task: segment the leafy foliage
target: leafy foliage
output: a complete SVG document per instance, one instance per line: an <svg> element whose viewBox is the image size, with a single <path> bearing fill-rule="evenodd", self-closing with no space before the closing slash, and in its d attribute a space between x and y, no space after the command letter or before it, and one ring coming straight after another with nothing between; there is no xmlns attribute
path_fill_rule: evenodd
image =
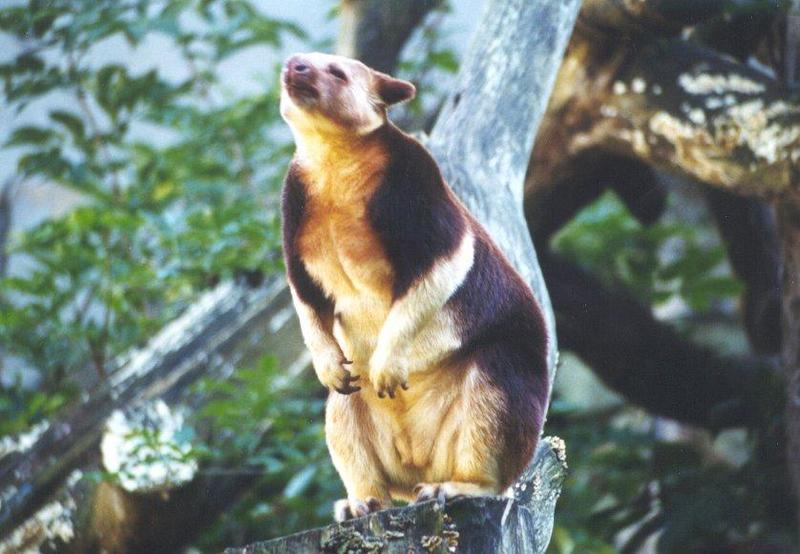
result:
<svg viewBox="0 0 800 554"><path fill-rule="evenodd" d="M278 123L276 78L265 94L231 99L220 83L217 64L253 43L277 48L286 35L304 36L295 25L265 16L251 2L236 0L109 1L89 2L31 0L28 4L0 9L0 30L18 37L24 47L14 60L0 67L6 104L18 113L47 94L66 99L67 108L50 110L47 124L17 126L4 147L20 151L18 170L29 186L44 180L80 192L84 204L61 217L47 220L17 238L11 252L31 259L35 268L23 277L8 277L0 283L3 306L0 317L1 346L41 371L45 389L55 394L88 365L102 378L113 366L113 355L143 341L184 308L201 288L245 270L267 272L276 269L278 225L274 197L288 154L287 144L273 128ZM182 55L187 77L174 83L153 69L137 75L121 63L96 64L98 50L122 37L132 51L153 34L168 38Z"/></svg>
<svg viewBox="0 0 800 554"><path fill-rule="evenodd" d="M344 491L332 465L325 445L323 423L324 398L315 378L295 380L286 378L273 357L264 357L257 367L237 371L235 378L229 381L204 380L197 388L196 393L211 399L198 416L212 424L215 440L204 448L212 468L219 467L228 472L232 466L257 476L247 497L235 507L232 513L204 535L200 545L204 550L282 535L330 522L332 500L344 496Z"/></svg>
<svg viewBox="0 0 800 554"><path fill-rule="evenodd" d="M710 231L673 221L661 222L645 227L633 219L613 193L609 192L579 214L557 234L554 240L554 248L572 260L584 266L611 286L623 286L643 302L657 306L679 296L693 311L708 310L715 301L734 297L742 292L742 284L731 276L725 265L726 254L720 243L707 240Z"/></svg>
<svg viewBox="0 0 800 554"><path fill-rule="evenodd" d="M792 545L793 523L788 498L782 493L789 485L784 474L780 444L781 428L774 426L748 432L746 440L746 461L739 466L711 456L701 441L665 441L659 435L656 424L641 411L623 405L596 417L588 416L584 408L555 400L550 411L547 431L563 437L569 446L570 471L558 509L554 537L549 552L564 554L582 552L636 552L646 541L655 539L658 553L700 551L712 545L717 548L757 540L766 543Z"/></svg>

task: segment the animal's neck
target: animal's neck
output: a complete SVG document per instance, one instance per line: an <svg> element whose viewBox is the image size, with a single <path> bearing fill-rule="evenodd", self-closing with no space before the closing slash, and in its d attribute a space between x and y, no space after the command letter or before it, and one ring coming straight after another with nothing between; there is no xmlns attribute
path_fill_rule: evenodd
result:
<svg viewBox="0 0 800 554"><path fill-rule="evenodd" d="M309 191L312 195L327 199L334 203L352 201L355 196L363 196L378 185L388 159L387 149L377 132L367 136L337 136L309 135L296 138L297 149L296 160L303 172Z"/></svg>

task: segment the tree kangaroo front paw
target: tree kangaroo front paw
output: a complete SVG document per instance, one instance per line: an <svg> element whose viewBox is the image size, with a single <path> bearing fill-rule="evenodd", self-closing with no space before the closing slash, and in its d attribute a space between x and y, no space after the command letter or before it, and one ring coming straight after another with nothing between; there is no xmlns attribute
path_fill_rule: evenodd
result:
<svg viewBox="0 0 800 554"><path fill-rule="evenodd" d="M392 358L386 353L376 350L370 361L370 382L380 398L384 398L387 394L391 399L395 398L397 387L408 390L408 370L398 357Z"/></svg>
<svg viewBox="0 0 800 554"><path fill-rule="evenodd" d="M313 357L314 366L319 380L325 386L342 394L351 394L360 390L360 387L353 385L361 377L352 374L346 366L353 363L345 358L340 353L330 353L322 356L318 355Z"/></svg>
<svg viewBox="0 0 800 554"><path fill-rule="evenodd" d="M383 505L379 499L374 497L368 497L364 500L354 499L341 499L334 502L334 519L338 522L342 522L347 520L365 516L383 509Z"/></svg>

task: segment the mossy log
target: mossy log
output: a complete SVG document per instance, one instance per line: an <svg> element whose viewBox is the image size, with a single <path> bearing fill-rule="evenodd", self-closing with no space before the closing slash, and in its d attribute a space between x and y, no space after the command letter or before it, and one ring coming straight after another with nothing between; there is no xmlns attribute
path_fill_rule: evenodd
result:
<svg viewBox="0 0 800 554"><path fill-rule="evenodd" d="M564 442L554 437L545 437L541 442L532 463L513 487L508 497L459 498L443 503L433 501L386 510L361 518L299 533L281 538L226 550L226 554L282 554L288 552L299 554L328 553L359 553L376 552L400 554L442 552L520 554L534 554L546 551L552 531L555 505L567 470Z"/></svg>

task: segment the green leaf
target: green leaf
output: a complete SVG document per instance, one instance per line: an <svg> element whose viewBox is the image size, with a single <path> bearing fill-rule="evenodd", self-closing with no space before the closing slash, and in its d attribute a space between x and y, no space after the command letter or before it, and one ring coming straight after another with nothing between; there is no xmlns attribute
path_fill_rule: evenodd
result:
<svg viewBox="0 0 800 554"><path fill-rule="evenodd" d="M314 465L309 465L293 476L289 481L283 491L283 496L287 498L294 498L303 494L311 483L317 471L317 467Z"/></svg>
<svg viewBox="0 0 800 554"><path fill-rule="evenodd" d="M50 111L50 118L64 126L72 135L76 141L82 141L85 137L85 132L83 120L79 117L69 112L58 110Z"/></svg>
<svg viewBox="0 0 800 554"><path fill-rule="evenodd" d="M58 136L53 130L32 126L24 126L18 128L13 131L10 137L6 142L6 146L27 145L38 145L43 144Z"/></svg>

